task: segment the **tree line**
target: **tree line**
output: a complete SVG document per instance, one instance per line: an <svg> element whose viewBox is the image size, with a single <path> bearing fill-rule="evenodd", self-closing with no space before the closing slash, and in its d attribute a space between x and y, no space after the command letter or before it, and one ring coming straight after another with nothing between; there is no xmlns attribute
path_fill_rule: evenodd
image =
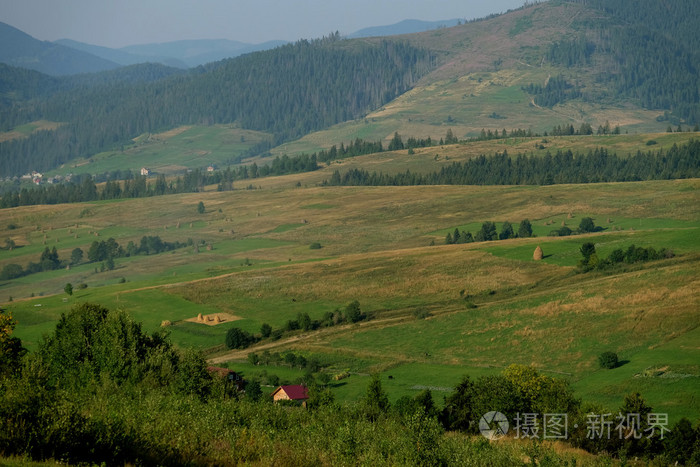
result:
<svg viewBox="0 0 700 467"><path fill-rule="evenodd" d="M300 330L307 331L348 323L355 323L372 318L361 309L359 301L355 300L344 307L342 310L338 308L331 312L327 312L319 319L313 320L308 313L300 312L295 320L287 320L285 324L280 328L274 329L267 323L262 323L259 334L253 334L240 328L234 327L228 330L225 337L225 344L228 349L244 349L264 339L279 340L285 333L289 333Z"/></svg>
<svg viewBox="0 0 700 467"><path fill-rule="evenodd" d="M103 262L102 270L114 270L114 259L139 255L147 255L156 254L193 245L195 243L190 239L183 243L178 241L172 242L164 241L157 236L143 236L138 245L132 241L128 242L126 248L122 247L114 238L92 242L87 252L87 263ZM0 272L0 280L9 280L35 273L65 268L81 264L85 256L85 252L80 248L76 248L71 251L70 260L60 260L56 247L50 249L46 246L40 257L38 263L30 262L25 268L15 263L6 264Z"/></svg>
<svg viewBox="0 0 700 467"><path fill-rule="evenodd" d="M334 186L397 186L420 185L545 185L571 183L593 183L692 178L700 176L700 141L692 140L682 146L675 145L667 150L640 152L625 158L609 152L606 148L597 148L585 154L559 150L553 155L548 152L542 157L522 154L512 157L505 151L489 157L482 155L463 162L456 162L438 171L426 174L413 173L409 171L393 175L380 172L370 172L364 169L351 169L341 175L337 169L324 184Z"/></svg>
<svg viewBox="0 0 700 467"><path fill-rule="evenodd" d="M500 240L504 240L512 238L528 238L533 236L532 225L528 219L524 219L519 224L517 232L514 229L511 223L507 221L503 222L500 233L497 232L496 224L491 221L484 222L478 232L474 235L468 231L461 231L456 227L453 233L447 232L445 240L445 244L459 244L477 242Z"/></svg>
<svg viewBox="0 0 700 467"><path fill-rule="evenodd" d="M652 247L639 247L632 244L626 249L618 248L614 250L605 258L599 258L595 248L595 244L586 241L580 248L582 258L577 265L580 272L587 272L593 270L602 270L609 269L621 264L630 264L671 258L675 256L672 250L664 248L657 250Z"/></svg>

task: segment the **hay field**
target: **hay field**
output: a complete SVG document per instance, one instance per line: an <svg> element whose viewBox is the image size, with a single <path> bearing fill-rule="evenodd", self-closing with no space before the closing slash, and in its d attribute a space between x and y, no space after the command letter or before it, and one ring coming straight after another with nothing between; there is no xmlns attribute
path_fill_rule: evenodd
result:
<svg viewBox="0 0 700 467"><path fill-rule="evenodd" d="M700 321L698 293L700 282L698 180L691 180L536 187L341 187L269 188L261 178L262 189L187 194L141 199L4 210L0 230L13 238L18 248L0 251L0 264L35 262L45 246L56 246L62 259L76 246L87 250L92 241L113 237L122 245L146 235L158 235L169 241L202 240L213 249L188 247L161 254L117 259L114 271L95 272L96 263L84 263L66 270L35 274L0 284L0 296L19 322L16 332L32 350L72 303L92 301L129 310L152 331L168 320L171 337L178 346L204 349L233 368L246 358L247 352L221 352L226 331L235 325L256 334L263 322L279 328L302 312L316 319L357 299L372 321L289 335L273 343L260 343L275 351L290 349L331 362L330 372L353 366L357 372L337 387L338 396L347 400L363 390L370 369L399 375L386 387L407 396L426 386L450 387L461 373L486 374L513 363L525 363L570 378L583 396L612 406L630 389L642 384L654 404L666 404L670 413L700 413L698 387L700 350L690 344ZM612 273L575 274L574 268L582 241L593 241L602 254L631 244L672 248L678 257ZM530 218L538 238L444 246L445 234L458 228L475 232L484 221L517 223ZM566 238L546 237L546 233L563 221L574 228L584 216L592 216L604 232ZM604 350L617 351L626 364L604 375L596 366L596 356ZM212 326L186 321L199 315L225 313L242 318ZM62 292L65 282L88 284L69 298ZM649 368L665 368L666 377L639 378ZM545 258L537 263L530 260L537 244L544 250ZM198 201L205 203L206 213L197 214ZM427 319L416 319L416 311L427 311ZM316 241L321 249L309 248Z"/></svg>

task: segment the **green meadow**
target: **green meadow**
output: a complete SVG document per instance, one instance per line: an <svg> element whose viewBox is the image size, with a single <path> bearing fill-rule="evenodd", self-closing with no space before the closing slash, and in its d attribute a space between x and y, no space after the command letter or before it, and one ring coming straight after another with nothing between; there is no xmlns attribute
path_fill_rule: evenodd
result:
<svg viewBox="0 0 700 467"><path fill-rule="evenodd" d="M102 152L84 160L77 159L49 173L50 175L76 173L99 174L116 170L131 170L138 173L143 166L154 172L169 175L182 172L188 169L205 169L212 164L222 168L234 164L236 158L255 145L268 137L265 133L238 128L232 125L214 125L210 126L195 126L181 127L164 133L143 135L135 139L132 145L118 148L112 151Z"/></svg>
<svg viewBox="0 0 700 467"><path fill-rule="evenodd" d="M283 381L294 382L305 372L287 367L249 365L248 353L292 351L319 359L328 375L349 372L349 377L329 383L338 401L357 400L364 392L371 372L378 371L392 401L430 387L438 404L466 373L474 377L497 373L512 363L531 365L546 374L569 379L579 397L615 410L627 393L638 389L655 409L667 411L674 420L683 415L700 418L700 350L697 345L700 274L698 180L685 180L536 187L446 186L422 187L293 187L308 174L259 180L263 189L196 193L106 202L4 209L0 231L15 242L15 249L0 249L0 266L37 262L43 249L56 246L60 259L68 259L73 248L89 249L91 243L113 237L122 246L151 234L171 242L193 240L193 245L160 254L116 258L114 270L102 270L101 264L83 262L66 269L38 273L0 283L0 298L18 321L16 332L29 350L36 350L44 334L50 333L58 319L76 303L92 302L129 311L150 332L165 330L177 347L202 349L214 364L227 366L248 375L277 374ZM248 349L230 352L223 346L227 330L236 326L256 335L264 322L279 330L303 312L318 320L356 300L371 319L308 331L286 331L278 341L266 339ZM584 273L576 271L583 242L593 242L600 257L632 245L674 250L675 258ZM531 221L535 237L445 246L445 235L457 229L476 233L484 221L494 221L499 231L506 220L516 228L523 218ZM548 233L564 224L575 230L583 217L592 217L601 232L553 238ZM605 351L616 351L623 364L612 370L599 370L596 356ZM193 318L222 313L227 317L221 324L206 325ZM538 244L545 253L542 262L531 259ZM67 281L74 285L73 297L62 292ZM200 200L207 206L204 215L196 212Z"/></svg>

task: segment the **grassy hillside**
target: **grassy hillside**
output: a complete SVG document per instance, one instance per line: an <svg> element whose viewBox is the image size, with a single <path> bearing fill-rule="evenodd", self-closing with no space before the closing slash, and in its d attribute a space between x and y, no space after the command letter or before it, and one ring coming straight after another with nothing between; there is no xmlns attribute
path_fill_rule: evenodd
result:
<svg viewBox="0 0 700 467"><path fill-rule="evenodd" d="M85 204L6 209L0 228L18 247L0 251L0 266L37 260L45 246L56 246L62 259L76 246L87 250L92 241L113 237L123 245L144 235L158 235L167 241L203 240L214 249L188 247L161 254L117 259L115 270L100 272L99 262L31 275L0 284L0 293L19 323L16 333L31 350L74 303L93 300L109 307L126 309L153 331L169 320L171 337L178 345L206 350L218 362L254 375L263 370L292 380L301 370L246 366L247 352L293 350L325 361L331 374L349 369L353 376L334 385L340 399L353 400L365 390L369 370L381 370L392 399L414 394L422 387L451 388L463 373L478 375L496 372L511 363L529 364L572 380L580 396L615 408L624 394L639 387L655 408L664 408L675 418L684 415L698 419L698 348L693 344L700 318L697 312L698 266L698 180L532 187L458 187L272 188L188 194ZM275 342L266 341L246 351L221 352L226 331L235 326L257 334L263 322L279 328L302 312L315 319L356 299L374 318L359 325L344 325L313 332L292 333ZM593 241L600 255L631 245L673 248L677 258L601 273L575 274L582 242ZM443 246L446 233L458 228L475 232L485 220L516 223L528 217L538 238ZM545 237L563 222L573 228L587 215L605 229L600 233L564 238ZM613 371L597 370L596 355L607 350L615 350L626 363ZM185 320L225 312L229 318L215 327ZM62 292L65 282L88 284L70 297ZM546 259L533 263L532 252L540 244ZM293 184L304 175L287 177L286 187ZM196 213L199 200L207 206L204 214ZM317 241L322 249L309 249Z"/></svg>
<svg viewBox="0 0 700 467"><path fill-rule="evenodd" d="M157 134L146 134L134 139L133 147L125 147L123 151L110 151L97 154L87 159L76 159L49 173L52 174L84 173L97 174L118 170L131 170L136 173L144 166L154 172L169 175L182 172L188 169L204 169L210 165L224 167L235 163L235 159L257 144L270 136L265 133L242 129L232 125L215 125L213 126L188 126Z"/></svg>

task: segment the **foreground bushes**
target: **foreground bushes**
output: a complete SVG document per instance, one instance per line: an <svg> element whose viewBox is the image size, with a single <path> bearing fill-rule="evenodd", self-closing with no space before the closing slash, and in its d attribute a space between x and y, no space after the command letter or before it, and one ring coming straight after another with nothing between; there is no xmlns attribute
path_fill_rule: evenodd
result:
<svg viewBox="0 0 700 467"><path fill-rule="evenodd" d="M410 398L403 397L392 406L381 386L381 377L374 375L363 399L354 405L338 406L326 388L310 387L308 410L271 404L268 398L257 399L239 393L223 379L211 377L200 354L191 351L181 352L173 348L164 334L147 335L126 313L110 311L97 305L81 304L61 318L54 333L46 338L36 353L24 357L10 334L14 325L12 319L0 311L0 362L14 362L0 373L0 455L59 460L63 462L150 465L229 465L243 463L274 465L521 465L524 459L544 465L575 465L580 459L565 455L535 441L492 443L478 435L472 437L461 432L477 433L481 414L496 407L512 419L517 412L566 413L582 428L572 434L572 444L590 451L645 457L657 455L669 462L700 461L700 430L684 420L671 429L667 441L625 440L589 440L586 436L586 413L602 413L602 408L581 406L566 382L540 374L530 367L512 365L501 376L487 376L473 381L466 376L447 399L444 411L436 409L429 390ZM646 414L652 410L637 393L626 398L620 412Z"/></svg>

